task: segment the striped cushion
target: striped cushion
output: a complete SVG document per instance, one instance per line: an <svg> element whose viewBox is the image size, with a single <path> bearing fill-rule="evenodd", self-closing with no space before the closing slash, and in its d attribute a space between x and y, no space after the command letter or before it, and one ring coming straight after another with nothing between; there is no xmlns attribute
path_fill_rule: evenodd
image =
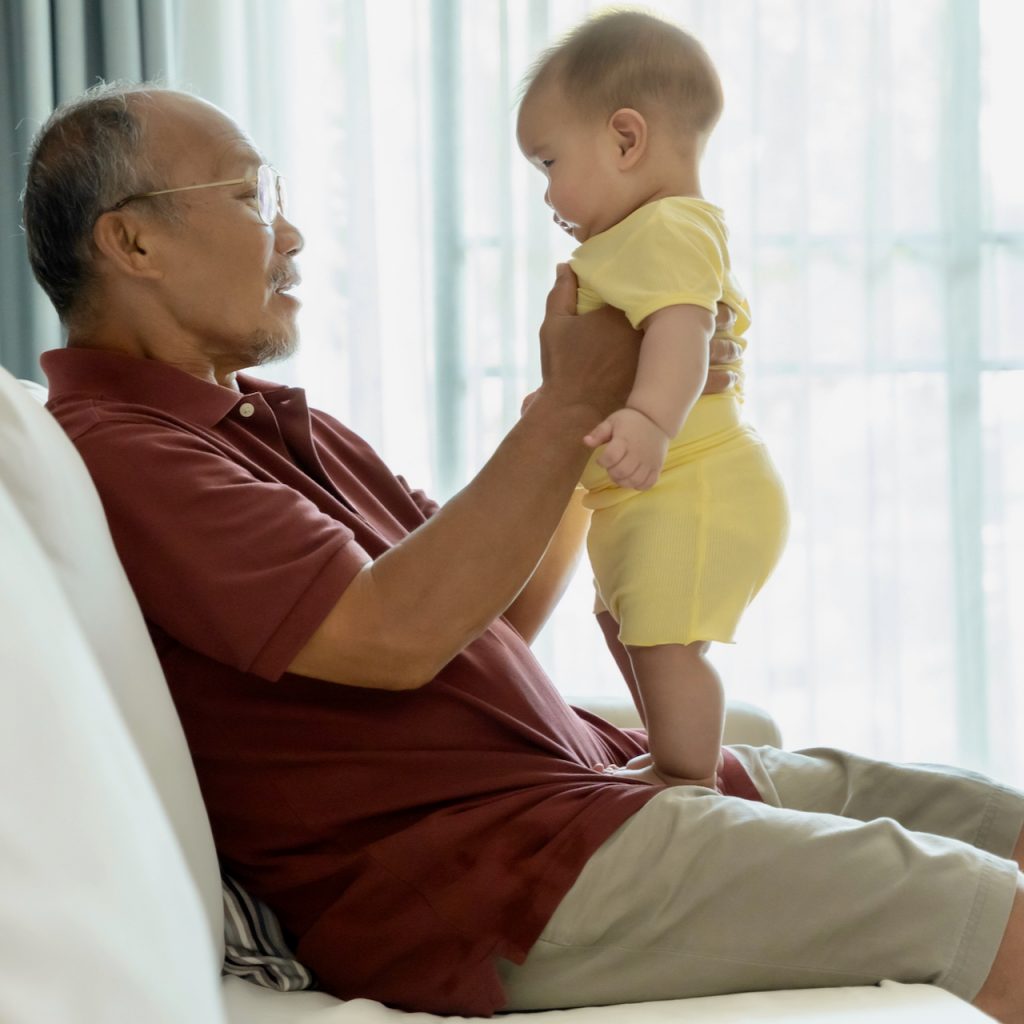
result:
<svg viewBox="0 0 1024 1024"><path fill-rule="evenodd" d="M263 987L284 991L310 989L316 986L315 978L309 970L295 959L284 938L280 925L272 911L263 903L246 893L238 883L228 876L222 874L225 935L225 954L222 973L239 976Z"/></svg>

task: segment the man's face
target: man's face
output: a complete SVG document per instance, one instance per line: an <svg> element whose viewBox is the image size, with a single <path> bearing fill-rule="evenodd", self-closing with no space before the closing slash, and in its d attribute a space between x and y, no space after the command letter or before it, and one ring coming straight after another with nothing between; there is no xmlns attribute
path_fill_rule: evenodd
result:
<svg viewBox="0 0 1024 1024"><path fill-rule="evenodd" d="M521 107L517 132L520 148L527 159L544 173L548 182L544 199L553 210L555 222L580 242L611 227L630 211L622 208L621 181L614 167L615 148L607 127L599 122L582 118L557 85L546 85L529 94Z"/></svg>
<svg viewBox="0 0 1024 1024"><path fill-rule="evenodd" d="M173 197L183 222L169 225L161 237L161 304L187 339L222 372L229 372L289 355L298 341L296 315L300 302L286 290L299 280L293 260L304 243L298 230L279 214L273 225L263 223L258 213L255 179L247 183L176 193ZM169 188L241 178L254 179L263 159L237 125L214 107L181 93L159 93L146 114L147 150L160 177L159 188Z"/></svg>

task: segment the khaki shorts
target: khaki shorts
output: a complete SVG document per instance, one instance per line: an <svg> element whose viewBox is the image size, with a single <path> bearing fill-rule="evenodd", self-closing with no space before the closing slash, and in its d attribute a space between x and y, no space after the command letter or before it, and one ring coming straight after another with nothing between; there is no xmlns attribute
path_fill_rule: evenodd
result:
<svg viewBox="0 0 1024 1024"><path fill-rule="evenodd" d="M1007 922L1019 869L1009 857L1024 823L1024 796L975 774L937 766L895 765L826 749L791 752L733 746L767 803L757 804L696 787L665 789L610 837L592 857L521 966L498 961L512 1011L612 1004L761 990L872 984L884 979L933 983L970 1001L987 976Z"/></svg>

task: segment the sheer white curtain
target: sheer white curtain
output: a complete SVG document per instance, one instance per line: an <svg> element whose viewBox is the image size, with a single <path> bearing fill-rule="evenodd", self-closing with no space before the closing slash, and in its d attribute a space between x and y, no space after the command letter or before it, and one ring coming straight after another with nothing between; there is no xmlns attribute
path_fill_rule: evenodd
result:
<svg viewBox="0 0 1024 1024"><path fill-rule="evenodd" d="M789 486L794 528L783 563L744 621L738 644L716 654L732 695L757 701L777 714L789 745L830 743L896 758L956 761L1024 783L1024 207L1019 111L1024 79L1016 43L1024 30L1022 6L1007 0L692 0L650 4L699 34L721 69L728 105L705 165L704 194L724 207L731 223L734 262L752 297L749 414L769 441ZM306 232L303 352L274 373L304 383L314 399L371 439L394 467L444 497L470 477L515 418L522 395L537 384L536 332L554 265L572 246L549 222L540 178L516 152L513 131L517 84L533 56L595 6L578 0L303 0L241 4L181 0L182 78L240 117L288 177L294 218ZM556 681L570 697L625 695L591 618L586 566L536 646Z"/></svg>

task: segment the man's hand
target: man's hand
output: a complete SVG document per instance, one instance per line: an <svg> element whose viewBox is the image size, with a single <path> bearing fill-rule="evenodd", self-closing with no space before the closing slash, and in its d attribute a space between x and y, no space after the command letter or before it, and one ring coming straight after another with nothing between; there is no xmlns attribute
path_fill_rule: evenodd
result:
<svg viewBox="0 0 1024 1024"><path fill-rule="evenodd" d="M583 438L589 448L605 447L595 461L606 470L616 486L631 488L640 491L648 489L657 481L666 455L670 439L661 428L642 412L629 408L623 408L614 412Z"/></svg>
<svg viewBox="0 0 1024 1024"><path fill-rule="evenodd" d="M725 392L737 383L738 373L729 367L740 359L742 354L740 346L730 337L735 323L735 314L731 308L724 303L718 302L715 331L709 346L709 373L702 394L713 394Z"/></svg>
<svg viewBox="0 0 1024 1024"><path fill-rule="evenodd" d="M568 264L559 264L554 288L548 295L544 320L540 328L542 385L534 395L534 402L547 396L562 406L579 407L595 414L589 421L597 422L624 405L635 377L641 338L640 332L634 331L620 311L608 306L580 316L576 316L577 280Z"/></svg>
<svg viewBox="0 0 1024 1024"><path fill-rule="evenodd" d="M622 314L608 306L580 317L575 315L577 281L568 264L560 264L554 287L548 296L545 318L540 330L542 366L548 391L562 387L564 376L573 373L571 362L575 359L594 359L593 375L603 374L601 380L602 390L619 396L618 401L611 401L596 391L582 400L605 404L600 415L605 415L623 406L635 376L641 333L631 329ZM709 372L702 394L724 393L737 383L738 373L729 367L741 358L741 347L730 337L735 321L735 313L727 305L719 302L716 320L716 332L709 344ZM538 388L523 399L519 413L524 413L542 391ZM615 367L614 378L601 365L610 359Z"/></svg>

